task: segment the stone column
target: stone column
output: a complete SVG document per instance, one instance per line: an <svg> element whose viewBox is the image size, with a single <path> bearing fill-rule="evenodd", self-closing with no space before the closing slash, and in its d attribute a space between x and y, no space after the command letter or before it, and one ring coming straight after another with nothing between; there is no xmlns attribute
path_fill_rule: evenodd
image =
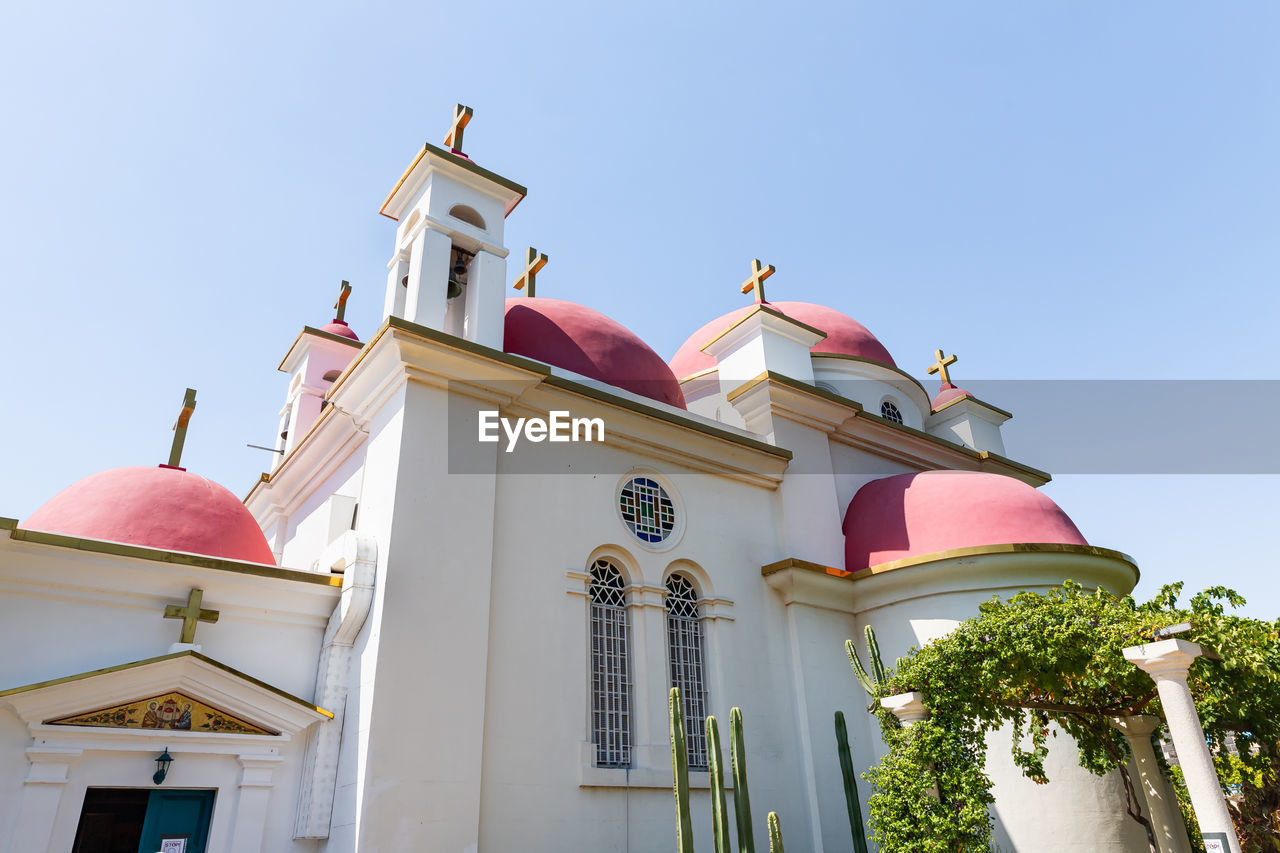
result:
<svg viewBox="0 0 1280 853"><path fill-rule="evenodd" d="M446 234L431 227L424 227L413 241L408 272L409 279L404 308L404 319L434 329L443 330L447 305L446 290L452 246L451 238Z"/></svg>
<svg viewBox="0 0 1280 853"><path fill-rule="evenodd" d="M1225 833L1230 842L1231 853L1240 853L1241 848L1233 827L1221 787L1187 681L1189 665L1204 652L1198 644L1175 638L1124 649L1124 658L1149 674L1156 683L1167 721L1201 832Z"/></svg>
<svg viewBox="0 0 1280 853"><path fill-rule="evenodd" d="M70 766L83 754L80 748L33 746L26 750L29 766L25 777L22 796L8 850L13 853L43 851L48 849L62 794L67 782Z"/></svg>
<svg viewBox="0 0 1280 853"><path fill-rule="evenodd" d="M275 768L284 762L278 754L240 754L238 760L242 769L231 840L229 848L237 853L259 853L262 847Z"/></svg>
<svg viewBox="0 0 1280 853"><path fill-rule="evenodd" d="M383 317L392 316L403 317L408 287L401 282L409 275L409 258L410 254L408 250L401 250L396 252L387 264L388 274L384 303Z"/></svg>
<svg viewBox="0 0 1280 853"><path fill-rule="evenodd" d="M667 734L666 689L650 691L648 678L640 677L641 673L662 672L665 679L669 670L666 658L664 588L657 584L647 584L640 581L627 588L627 615L631 635L633 767L661 768L670 764L670 750ZM664 679L659 686L669 685Z"/></svg>
<svg viewBox="0 0 1280 853"><path fill-rule="evenodd" d="M1128 742L1139 777L1139 782L1145 797L1160 853L1191 853L1191 848L1174 795L1157 762L1150 738L1160 722L1158 717L1144 715L1112 718L1111 725L1124 734Z"/></svg>
<svg viewBox="0 0 1280 853"><path fill-rule="evenodd" d="M506 262L505 253L500 255L488 248L481 248L471 262L466 290L465 321L464 338L499 351L503 350L504 336L506 288Z"/></svg>
<svg viewBox="0 0 1280 853"><path fill-rule="evenodd" d="M893 713L904 728L909 728L919 722L928 720L930 715L928 710L923 703L923 697L921 693L915 691L884 698L880 700L881 706ZM929 791L929 795L936 799L940 796L938 788L935 783Z"/></svg>
<svg viewBox="0 0 1280 853"><path fill-rule="evenodd" d="M918 692L909 692L880 699L881 706L893 713L902 725L908 728L916 723L927 720L930 713L923 703L923 695Z"/></svg>

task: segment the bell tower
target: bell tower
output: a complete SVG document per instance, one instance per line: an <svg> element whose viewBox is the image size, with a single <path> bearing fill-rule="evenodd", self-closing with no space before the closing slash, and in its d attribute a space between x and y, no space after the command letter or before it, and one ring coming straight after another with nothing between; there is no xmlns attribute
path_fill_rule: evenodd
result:
<svg viewBox="0 0 1280 853"><path fill-rule="evenodd" d="M457 104L452 125L441 147L426 142L387 198L379 212L399 223L388 276L383 316L395 316L496 349L502 349L507 250L503 244L504 219L528 193L525 188L474 163L463 151L463 133L472 116L472 108Z"/></svg>

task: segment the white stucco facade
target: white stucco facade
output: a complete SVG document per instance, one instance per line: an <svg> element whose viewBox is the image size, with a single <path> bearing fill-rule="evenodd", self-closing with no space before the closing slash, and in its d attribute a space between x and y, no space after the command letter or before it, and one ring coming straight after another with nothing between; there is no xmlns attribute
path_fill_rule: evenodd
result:
<svg viewBox="0 0 1280 853"><path fill-rule="evenodd" d="M726 722L731 706L744 710L757 838L766 838L765 814L778 811L791 850L851 851L832 717L846 712L857 770L873 765L882 748L866 696L848 669L843 643L874 625L887 662L947 632L988 597L1048 588L1068 578L1124 594L1137 582L1137 568L1121 554L1097 548L1031 542L945 552L869 568L845 566L844 515L860 486L891 474L936 470L982 471L1041 486L1048 476L1001 456L1004 413L969 400L936 414L921 383L893 366L808 352L821 335L780 315L757 313L706 349L728 366L684 383L687 411L503 350L503 306L507 277L501 224L525 190L428 145L390 196L383 212L398 220L381 327L363 344L305 330L280 366L289 376L280 461L244 501L269 541L278 568L36 533L11 522L0 533L0 637L11 650L0 665L0 851L70 851L87 789L150 786L154 755L166 747L175 759L164 786L215 790L208 851L666 851L674 838L666 699L672 676L665 595L673 572L696 588L706 710ZM993 746L996 840L1008 851L1125 851L1146 849L1140 829L1125 817L1117 779L1092 777L1074 765L1074 750L1055 745L1046 787L1020 779L1002 741ZM629 648L630 766L599 766L593 735L591 570L603 558L623 575ZM93 711L181 687L197 698L277 734L239 735L49 724L62 715ZM555 410L604 421L604 442L480 444L475 424L487 409L509 417L547 417ZM662 541L644 541L619 511L620 490L637 476L662 485L676 518ZM220 619L196 626L195 644L175 647L178 623L162 614L197 588ZM699 849L711 849L707 773L692 774ZM460 298L445 296L450 259L459 247L472 257ZM903 424L879 416L885 400L895 403Z"/></svg>

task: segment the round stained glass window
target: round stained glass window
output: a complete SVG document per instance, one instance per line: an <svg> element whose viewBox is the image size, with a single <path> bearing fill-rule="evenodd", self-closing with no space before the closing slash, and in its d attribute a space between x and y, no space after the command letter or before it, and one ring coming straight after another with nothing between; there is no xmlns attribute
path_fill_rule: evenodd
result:
<svg viewBox="0 0 1280 853"><path fill-rule="evenodd" d="M624 484L619 494L619 506L622 518L632 532L642 543L655 544L664 541L673 531L676 521L675 507L669 495L657 481L647 477L634 477Z"/></svg>

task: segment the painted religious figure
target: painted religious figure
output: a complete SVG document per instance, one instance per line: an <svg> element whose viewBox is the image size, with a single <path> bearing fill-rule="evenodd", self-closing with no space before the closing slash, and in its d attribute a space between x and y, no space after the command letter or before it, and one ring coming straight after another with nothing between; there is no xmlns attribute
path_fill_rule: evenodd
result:
<svg viewBox="0 0 1280 853"><path fill-rule="evenodd" d="M159 729L182 731L200 730L210 732L269 735L275 733L178 692L170 693L138 700L113 707L47 721L51 724L64 725Z"/></svg>

